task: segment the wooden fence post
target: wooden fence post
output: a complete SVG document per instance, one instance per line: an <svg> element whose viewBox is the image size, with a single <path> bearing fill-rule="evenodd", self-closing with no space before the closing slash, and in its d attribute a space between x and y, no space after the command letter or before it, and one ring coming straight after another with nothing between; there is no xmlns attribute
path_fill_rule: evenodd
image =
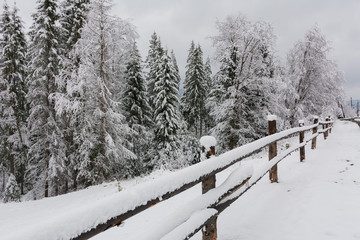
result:
<svg viewBox="0 0 360 240"><path fill-rule="evenodd" d="M301 147L300 148L300 162L303 162L305 158L305 146ZM302 132L299 132L299 140L300 144L303 143L304 139L304 131L300 131ZM301 120L299 122L299 127L303 127L304 126L304 122L305 121Z"/></svg>
<svg viewBox="0 0 360 240"><path fill-rule="evenodd" d="M324 134L324 139L327 139L328 135L328 130L325 131ZM327 123L323 126L325 126L325 130L326 129L328 128L329 124ZM329 121L327 117L325 120L327 122Z"/></svg>
<svg viewBox="0 0 360 240"><path fill-rule="evenodd" d="M311 149L316 149L316 142L317 138L316 137L312 139L312 142ZM317 124L318 122L318 117L314 117L314 124ZM313 132L311 133L316 134L317 132L317 127L314 127L313 130Z"/></svg>
<svg viewBox="0 0 360 240"><path fill-rule="evenodd" d="M276 133L276 116L272 115L269 115L268 118L268 134L271 135ZM278 182L277 165L277 164L270 169L269 174L270 181L273 183L276 182ZM276 155L277 157L277 143L275 142L271 144L269 144L269 161L275 157Z"/></svg>
<svg viewBox="0 0 360 240"><path fill-rule="evenodd" d="M331 120L331 116L328 116L328 121L330 122ZM331 134L332 128L329 129L329 134ZM332 126L332 124L333 123L329 123L328 127Z"/></svg>
<svg viewBox="0 0 360 240"><path fill-rule="evenodd" d="M217 238L217 216L215 216L206 223L202 229L202 239L205 240L216 240ZM202 151L205 155L207 159L211 157L213 155L215 155L215 151L216 139L210 136L205 136L200 139L200 142L202 146ZM204 194L210 190L216 187L216 175L212 175L202 181L202 194Z"/></svg>

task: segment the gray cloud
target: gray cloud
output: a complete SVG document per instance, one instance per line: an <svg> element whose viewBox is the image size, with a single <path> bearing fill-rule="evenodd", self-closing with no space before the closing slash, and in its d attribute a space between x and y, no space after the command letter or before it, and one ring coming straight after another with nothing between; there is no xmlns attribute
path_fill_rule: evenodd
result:
<svg viewBox="0 0 360 240"><path fill-rule="evenodd" d="M276 48L280 57L284 60L287 52L297 41L303 39L305 32L317 23L330 42L333 49L331 55L345 73L347 81L344 86L348 98L352 97L360 100L360 50L359 46L360 40L360 1L356 0L341 1L337 0L301 0L296 1L282 0L253 0L249 1L243 0L176 0L114 0L113 13L125 19L130 19L140 33L139 46L144 58L146 56L151 34L156 31L161 38L164 45L175 51L180 69L183 75L188 50L191 40L201 44L205 55L212 55L214 51L211 46L211 41L208 37L216 34L215 22L217 19L222 21L229 15L244 14L251 20L263 20L271 23L277 36ZM16 0L27 27L31 21L30 14L34 12L35 0ZM4 0L0 0L0 4L3 5ZM12 0L8 0L8 4L12 4Z"/></svg>

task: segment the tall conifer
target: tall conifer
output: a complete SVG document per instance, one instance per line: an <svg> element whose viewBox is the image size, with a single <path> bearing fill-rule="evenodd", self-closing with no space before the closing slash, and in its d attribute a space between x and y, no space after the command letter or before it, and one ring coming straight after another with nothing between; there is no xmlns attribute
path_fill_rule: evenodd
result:
<svg viewBox="0 0 360 240"><path fill-rule="evenodd" d="M26 60L27 44L25 39L24 28L21 20L18 14L18 10L15 5L12 12L9 12L7 5L5 3L3 16L1 20L2 24L0 45L3 50L1 57L0 64L2 84L2 90L0 94L1 110L1 129L5 130L2 135L8 147L9 171L15 176L21 187L21 193L24 193L24 179L27 154L27 136L26 119L28 115L28 109L25 96L27 92L26 75Z"/></svg>
<svg viewBox="0 0 360 240"><path fill-rule="evenodd" d="M30 114L28 119L28 123L30 134L30 147L29 151L30 159L30 169L31 175L36 186L35 192L39 194L43 189L45 197L58 194L61 180L63 176L65 153L65 147L62 138L62 133L59 127L55 112L55 102L51 95L57 91L55 79L59 71L60 54L59 41L58 17L57 10L58 6L56 0L39 0L37 3L37 11L33 16L34 23L31 28L31 40L29 52L30 56L29 90L28 99L30 103Z"/></svg>
<svg viewBox="0 0 360 240"><path fill-rule="evenodd" d="M147 156L151 140L149 131L152 123L150 108L147 98L148 98L146 89L145 80L143 76L141 61L141 57L138 49L136 43L134 43L132 49L129 60L126 65L125 78L125 90L122 98L124 115L130 127L134 130L134 134L131 136L132 150L137 156L137 159L130 159L126 167L129 175L138 175L145 171L144 164L149 156Z"/></svg>
<svg viewBox="0 0 360 240"><path fill-rule="evenodd" d="M195 132L195 136L199 138L202 136L203 132L204 119L205 109L205 100L207 96L207 88L206 75L203 62L202 54L203 54L199 44L196 48L192 41L187 62L187 67L184 84L184 93L182 97L182 109L184 117L187 123L189 128Z"/></svg>

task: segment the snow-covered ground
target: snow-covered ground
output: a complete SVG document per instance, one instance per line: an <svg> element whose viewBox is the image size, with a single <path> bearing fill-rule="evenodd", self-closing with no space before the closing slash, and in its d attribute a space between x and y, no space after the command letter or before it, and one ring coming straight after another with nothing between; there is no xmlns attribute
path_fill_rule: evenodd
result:
<svg viewBox="0 0 360 240"><path fill-rule="evenodd" d="M318 139L318 145L315 151L311 150L309 145L306 149L306 159L304 163L299 163L299 153L295 152L279 164L279 183L271 184L266 176L218 217L218 239L224 240L245 239L346 239L360 239L360 229L357 225L360 221L360 129L355 123L338 121L328 139L324 141L322 135ZM92 187L81 191L43 200L18 203L0 204L0 240L17 239L33 239L27 235L34 228L44 232L43 236L51 233L49 222L56 225L57 221L65 219L79 208L89 206L94 202L100 202L104 199L119 194L119 184L115 182ZM164 219L168 219L181 208L201 195L201 187L197 185L183 193L160 203L145 211L127 220L119 227L115 227L93 238L98 240L113 239L146 239L151 231L158 231L164 223ZM172 173L160 171L145 178L139 178L120 183L123 190L131 189L139 183L149 182L149 180ZM257 157L243 161L241 165L254 165L255 168L267 162L267 157ZM217 175L217 185L220 185L239 164ZM201 232L192 238L201 240ZM76 222L69 222L74 228L78 227Z"/></svg>

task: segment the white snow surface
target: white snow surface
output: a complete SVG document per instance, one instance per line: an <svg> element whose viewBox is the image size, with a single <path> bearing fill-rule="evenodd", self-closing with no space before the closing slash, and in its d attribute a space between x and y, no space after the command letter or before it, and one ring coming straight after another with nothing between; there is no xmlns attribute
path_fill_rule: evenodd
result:
<svg viewBox="0 0 360 240"><path fill-rule="evenodd" d="M360 129L355 123L338 121L327 140L318 137L316 150L311 150L309 145L306 146L306 161L300 164L298 152L294 152L279 163L279 183L271 184L266 176L255 185L218 217L218 239L326 239L360 239L360 233L360 209L358 205L360 197ZM147 177L121 182L121 187L125 190L118 192L117 182L98 185L81 191L47 199L18 203L0 204L0 240L18 239L69 239L83 230L107 220L109 216L114 216L134 207L155 196L160 196L166 192L198 177L199 173L203 174L226 165L235 159L275 139L279 139L285 135L318 126L314 125L295 129L272 135L208 160L189 168L175 172L158 172ZM137 239L136 236L146 235L160 237L151 239L157 240L167 236L183 236L202 221L214 214L215 210L206 208L210 204L196 205L202 197L200 186L198 185L125 221L124 225L113 228L93 238L98 240L107 239ZM222 187L232 185L249 174L248 165L255 168L253 177L274 162L268 161L264 151L255 157L243 161L217 175L217 185ZM162 232L160 224L168 221L167 233ZM217 190L207 192L215 195L205 200L214 200ZM201 233L197 233L192 239L201 239ZM180 222L177 214L184 216ZM181 225L174 228L174 223ZM293 137L298 141L298 136ZM230 173L236 169L235 173Z"/></svg>
<svg viewBox="0 0 360 240"><path fill-rule="evenodd" d="M209 151L211 146L216 146L217 142L216 138L212 136L204 136L200 138L199 143L200 141L201 146L204 146L206 151Z"/></svg>
<svg viewBox="0 0 360 240"><path fill-rule="evenodd" d="M167 234L159 240L183 240L194 231L194 230L203 225L204 221L205 222L217 213L217 210L210 208L208 208L194 213L187 221L179 226L171 232Z"/></svg>
<svg viewBox="0 0 360 240"><path fill-rule="evenodd" d="M275 115L268 115L267 117L267 121L276 121L277 120L277 116Z"/></svg>

